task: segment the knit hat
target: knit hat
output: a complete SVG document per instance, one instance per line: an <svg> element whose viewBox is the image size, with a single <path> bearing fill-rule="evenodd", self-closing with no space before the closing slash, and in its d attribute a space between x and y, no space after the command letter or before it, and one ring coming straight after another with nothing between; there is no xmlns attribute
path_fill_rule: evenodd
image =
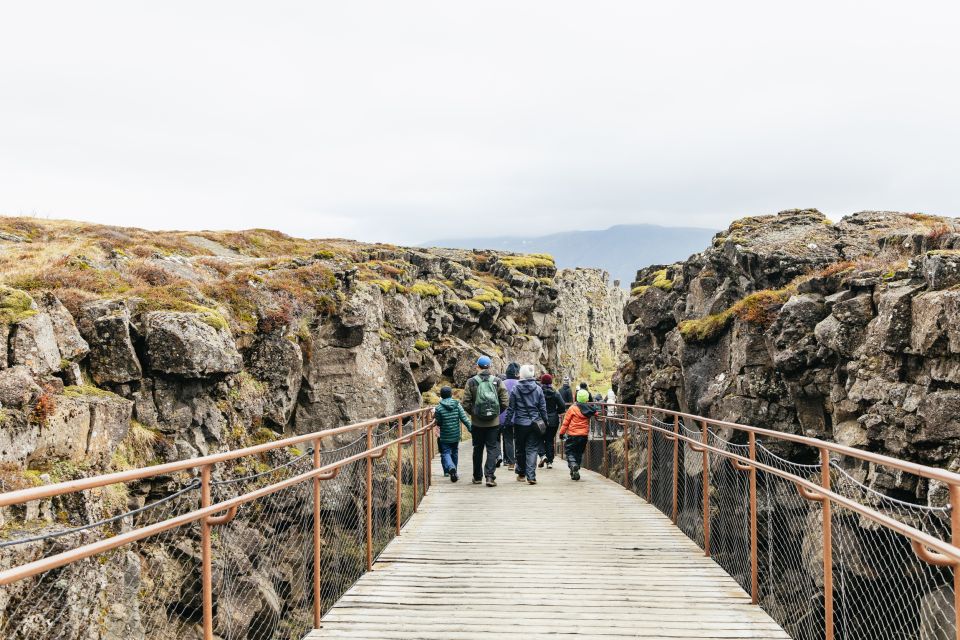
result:
<svg viewBox="0 0 960 640"><path fill-rule="evenodd" d="M553 381L553 377L549 374L543 374L540 379L541 384L546 385L551 385Z"/></svg>
<svg viewBox="0 0 960 640"><path fill-rule="evenodd" d="M533 365L529 364L525 364L520 367L520 380L531 380L535 378L535 369Z"/></svg>
<svg viewBox="0 0 960 640"><path fill-rule="evenodd" d="M445 386L440 389L440 397L443 399L452 398L452 390L450 386Z"/></svg>
<svg viewBox="0 0 960 640"><path fill-rule="evenodd" d="M492 362L490 357L483 355L478 358L477 362L477 366L481 368L485 369L489 368Z"/></svg>
<svg viewBox="0 0 960 640"><path fill-rule="evenodd" d="M584 389L577 390L576 399L577 403L584 403L590 401L590 396L589 392Z"/></svg>

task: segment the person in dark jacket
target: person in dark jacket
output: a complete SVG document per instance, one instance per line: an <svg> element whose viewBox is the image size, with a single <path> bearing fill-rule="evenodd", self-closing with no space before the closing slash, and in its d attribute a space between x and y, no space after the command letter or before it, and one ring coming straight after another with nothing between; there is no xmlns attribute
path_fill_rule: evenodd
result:
<svg viewBox="0 0 960 640"><path fill-rule="evenodd" d="M526 479L529 484L536 484L537 458L542 434L535 422L540 419L545 425L548 418L544 393L534 378L535 372L533 365L523 365L520 369L520 380L510 395L505 421L515 426L516 450L517 457L516 472L518 482Z"/></svg>
<svg viewBox="0 0 960 640"><path fill-rule="evenodd" d="M506 409L500 416L500 428L502 447L502 459L498 459L497 466L499 467L501 462L505 462L508 469L514 469L516 461L515 452L515 440L514 425L505 421L506 413ZM509 394L517 384L519 375L520 366L515 362L510 362L505 371L505 379L503 383Z"/></svg>
<svg viewBox="0 0 960 640"><path fill-rule="evenodd" d="M574 396L573 391L570 385L571 382L569 377L564 377L562 385L559 390L559 393L563 400L566 405L572 404L574 400Z"/></svg>
<svg viewBox="0 0 960 640"><path fill-rule="evenodd" d="M509 396L502 381L490 373L491 359L487 356L481 356L477 362L477 374L468 380L464 390L463 405L471 417L473 449L473 484L480 484L485 477L487 487L496 487L495 472L500 454L499 439L500 413L508 406ZM486 462L484 462L484 450L486 450Z"/></svg>
<svg viewBox="0 0 960 640"><path fill-rule="evenodd" d="M452 397L452 389L446 386L440 389L441 402L434 409L437 425L441 463L445 475L448 475L453 483L458 482L458 452L461 439L461 422L470 432L472 423L460 403Z"/></svg>
<svg viewBox="0 0 960 640"><path fill-rule="evenodd" d="M540 379L541 386L545 399L548 419L546 423L547 429L542 440L539 453L542 458L538 466L552 469L555 452L555 439L557 431L560 425L560 421L566 409L566 404L560 394L552 385L553 377L549 374L543 374Z"/></svg>

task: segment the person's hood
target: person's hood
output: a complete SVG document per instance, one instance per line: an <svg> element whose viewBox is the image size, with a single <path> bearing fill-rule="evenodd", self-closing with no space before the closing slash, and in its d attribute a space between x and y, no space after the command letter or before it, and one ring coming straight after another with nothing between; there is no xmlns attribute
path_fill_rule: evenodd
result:
<svg viewBox="0 0 960 640"><path fill-rule="evenodd" d="M584 403L576 403L581 413L585 417L589 417L593 415L597 412L597 408L595 405Z"/></svg>
<svg viewBox="0 0 960 640"><path fill-rule="evenodd" d="M545 384L547 385L542 385L542 387L544 391L553 390L553 388L552 384Z"/></svg>
<svg viewBox="0 0 960 640"><path fill-rule="evenodd" d="M506 369L505 374L506 379L518 379L519 377L520 366L516 363L509 363Z"/></svg>
<svg viewBox="0 0 960 640"><path fill-rule="evenodd" d="M530 379L525 380L520 380L513 389L515 391L525 395L535 394L538 389L540 388L536 381Z"/></svg>
<svg viewBox="0 0 960 640"><path fill-rule="evenodd" d="M439 404L445 407L450 408L455 408L458 401L454 398L445 398L441 400Z"/></svg>

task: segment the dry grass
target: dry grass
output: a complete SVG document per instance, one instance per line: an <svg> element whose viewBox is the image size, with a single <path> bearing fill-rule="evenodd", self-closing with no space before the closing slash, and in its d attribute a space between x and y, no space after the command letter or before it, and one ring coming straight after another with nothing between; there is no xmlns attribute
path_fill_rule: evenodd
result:
<svg viewBox="0 0 960 640"><path fill-rule="evenodd" d="M735 318L762 328L770 326L776 318L780 308L796 291L796 287L792 285L783 289L775 290L763 290L751 294L738 301L722 312L701 318L682 321L678 326L681 335L686 342L708 342L716 339L726 330Z"/></svg>

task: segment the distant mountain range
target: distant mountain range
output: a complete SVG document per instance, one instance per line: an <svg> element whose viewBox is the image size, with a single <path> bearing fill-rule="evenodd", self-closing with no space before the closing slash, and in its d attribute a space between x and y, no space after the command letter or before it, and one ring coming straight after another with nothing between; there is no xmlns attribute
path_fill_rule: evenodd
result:
<svg viewBox="0 0 960 640"><path fill-rule="evenodd" d="M420 246L471 249L488 249L524 253L547 253L552 254L560 268L579 267L594 267L604 269L625 288L629 287L638 269L653 264L668 264L686 259L691 255L707 248L716 230L701 228L673 227L645 224L617 225L604 230L571 231L533 237L511 236L441 239L425 243Z"/></svg>

